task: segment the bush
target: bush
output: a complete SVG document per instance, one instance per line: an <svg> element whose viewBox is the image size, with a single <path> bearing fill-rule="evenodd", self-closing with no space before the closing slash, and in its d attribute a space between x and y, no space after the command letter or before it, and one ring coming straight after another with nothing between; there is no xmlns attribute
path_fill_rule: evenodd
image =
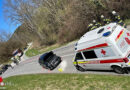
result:
<svg viewBox="0 0 130 90"><path fill-rule="evenodd" d="M4 42L0 43L0 61L1 63L6 62L8 62L12 56L12 54L15 49L22 48L22 46L24 46L21 42L17 41L7 41L9 42Z"/></svg>

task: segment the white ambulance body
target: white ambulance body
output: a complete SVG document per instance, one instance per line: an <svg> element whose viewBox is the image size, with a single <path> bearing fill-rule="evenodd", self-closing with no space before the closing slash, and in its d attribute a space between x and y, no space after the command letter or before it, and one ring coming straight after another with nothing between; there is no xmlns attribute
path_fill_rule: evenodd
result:
<svg viewBox="0 0 130 90"><path fill-rule="evenodd" d="M127 30L119 25L118 25L115 23L111 23L107 25L88 32L82 36L78 42L77 42L75 46L76 54L73 62L77 69L81 71L90 70L114 70L118 73L125 73L128 67L129 69L130 65L130 31Z"/></svg>

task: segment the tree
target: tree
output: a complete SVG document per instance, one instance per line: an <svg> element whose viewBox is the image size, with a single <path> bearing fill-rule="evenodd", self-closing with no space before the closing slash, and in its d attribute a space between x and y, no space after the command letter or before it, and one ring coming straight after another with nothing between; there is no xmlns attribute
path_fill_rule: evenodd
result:
<svg viewBox="0 0 130 90"><path fill-rule="evenodd" d="M10 20L15 24L25 24L27 28L31 28L28 30L32 30L32 32L35 32L40 38L41 39L43 38L41 34L39 33L37 29L37 25L35 21L33 19L34 13L35 15L35 10L37 9L37 5L36 4L32 4L34 3L30 0L6 0L4 1L3 10L4 10L5 18L9 19Z"/></svg>
<svg viewBox="0 0 130 90"><path fill-rule="evenodd" d="M12 33L11 32L7 32L4 30L3 29L0 33L0 42L4 42L8 41L11 37Z"/></svg>
<svg viewBox="0 0 130 90"><path fill-rule="evenodd" d="M13 50L17 49L15 48L20 48L22 45L22 43L18 41L10 41L10 40L12 33L3 31L1 31L0 34L0 63L3 62L7 62L9 60L12 55Z"/></svg>

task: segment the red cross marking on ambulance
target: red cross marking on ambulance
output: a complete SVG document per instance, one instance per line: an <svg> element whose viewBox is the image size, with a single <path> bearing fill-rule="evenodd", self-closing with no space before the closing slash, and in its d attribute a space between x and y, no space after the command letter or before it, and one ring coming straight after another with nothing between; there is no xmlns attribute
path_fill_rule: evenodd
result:
<svg viewBox="0 0 130 90"><path fill-rule="evenodd" d="M129 45L130 43L130 39L126 37L125 38L126 41Z"/></svg>
<svg viewBox="0 0 130 90"><path fill-rule="evenodd" d="M107 27L107 29L110 29L112 27Z"/></svg>
<svg viewBox="0 0 130 90"><path fill-rule="evenodd" d="M127 36L130 36L130 33L127 33Z"/></svg>
<svg viewBox="0 0 130 90"><path fill-rule="evenodd" d="M106 55L106 51L102 49L101 52L103 55Z"/></svg>

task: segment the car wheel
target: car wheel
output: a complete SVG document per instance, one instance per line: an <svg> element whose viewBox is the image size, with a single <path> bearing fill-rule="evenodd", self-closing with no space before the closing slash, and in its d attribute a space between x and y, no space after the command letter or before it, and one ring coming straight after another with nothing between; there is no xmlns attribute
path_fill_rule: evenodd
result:
<svg viewBox="0 0 130 90"><path fill-rule="evenodd" d="M87 71L85 69L80 66L77 65L76 68L77 70L82 72Z"/></svg>
<svg viewBox="0 0 130 90"><path fill-rule="evenodd" d="M119 74L124 74L124 69L119 66L114 66L112 67L115 72Z"/></svg>

